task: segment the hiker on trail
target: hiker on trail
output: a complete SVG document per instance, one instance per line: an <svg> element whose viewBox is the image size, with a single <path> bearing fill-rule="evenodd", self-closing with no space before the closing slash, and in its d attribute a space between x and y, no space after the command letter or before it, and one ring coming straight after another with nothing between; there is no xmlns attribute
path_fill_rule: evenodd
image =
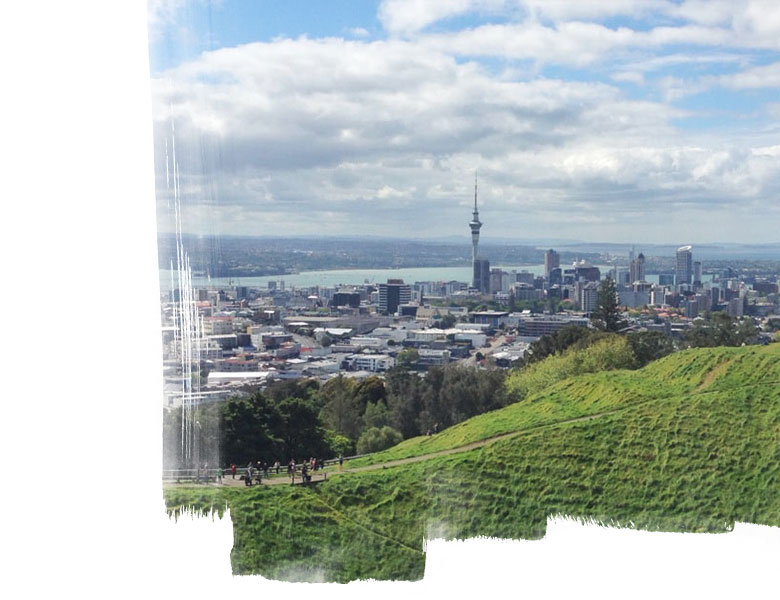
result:
<svg viewBox="0 0 780 600"><path fill-rule="evenodd" d="M278 459L277 459L274 464L274 467L277 475L279 474L280 470L280 463Z"/></svg>
<svg viewBox="0 0 780 600"><path fill-rule="evenodd" d="M269 465L267 461L265 461L264 460L263 465L264 476L267 478L269 477Z"/></svg>
<svg viewBox="0 0 780 600"><path fill-rule="evenodd" d="M196 473L196 478L195 483L198 484L200 483L201 474L200 467L201 466L197 466Z"/></svg>
<svg viewBox="0 0 780 600"><path fill-rule="evenodd" d="M246 472L247 471L245 479L245 485L248 486L252 486L253 468L251 461L250 461L247 466Z"/></svg>
<svg viewBox="0 0 780 600"><path fill-rule="evenodd" d="M235 478L237 470L237 467L235 463L233 463L230 468L233 480Z"/></svg>
<svg viewBox="0 0 780 600"><path fill-rule="evenodd" d="M203 466L204 474L204 483L208 483L209 479L208 474L208 464L206 463L204 463L204 468Z"/></svg>
<svg viewBox="0 0 780 600"><path fill-rule="evenodd" d="M220 485L222 485L223 481L223 476L224 472L222 467L219 467L217 471L217 480Z"/></svg>
<svg viewBox="0 0 780 600"><path fill-rule="evenodd" d="M302 482L305 483L309 481L310 480L310 476L308 474L308 465L304 462L302 466Z"/></svg>
<svg viewBox="0 0 780 600"><path fill-rule="evenodd" d="M339 460L339 471L342 471L343 469L343 464L344 460L342 452L341 454L340 452L338 462Z"/></svg>

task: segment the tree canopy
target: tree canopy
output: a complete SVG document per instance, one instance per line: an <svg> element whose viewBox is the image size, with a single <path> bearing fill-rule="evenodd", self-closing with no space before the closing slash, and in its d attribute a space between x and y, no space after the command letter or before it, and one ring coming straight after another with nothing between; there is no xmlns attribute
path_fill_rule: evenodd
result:
<svg viewBox="0 0 780 600"><path fill-rule="evenodd" d="M595 327L601 330L611 332L619 332L625 325L618 304L618 296L615 282L612 278L608 277L601 281L598 291L598 307L593 311L591 319Z"/></svg>

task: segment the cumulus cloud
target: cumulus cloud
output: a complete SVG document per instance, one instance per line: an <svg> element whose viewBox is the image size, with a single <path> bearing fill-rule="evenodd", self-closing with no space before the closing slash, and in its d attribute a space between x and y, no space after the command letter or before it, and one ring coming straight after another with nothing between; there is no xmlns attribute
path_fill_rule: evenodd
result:
<svg viewBox="0 0 780 600"><path fill-rule="evenodd" d="M572 3L463 0L439 3L386 0L379 15L387 30L404 35L374 41L334 38L279 39L214 50L160 74L153 82L158 187L162 215L171 200L174 144L180 195L192 208L190 220L235 233L347 233L425 235L434 221L441 235L462 232L472 198L474 169L479 168L485 220L497 235L511 235L518 227L577 237L584 229L596 235L617 223L642 225L649 232L669 225L668 215L755 210L765 198L780 191L776 147L754 134L729 135L679 130L678 122L696 114L675 106L674 99L715 85L736 90L778 87L778 63L756 65L737 48L744 42L733 32L759 31L749 7L739 12L719 3L711 15L698 17L695 3L637 2ZM739 69L726 75L707 74L692 78L667 75L652 80L663 92L657 97L628 97L619 85L625 82L647 85L646 75L692 64L705 67L728 64ZM562 78L531 68L493 68L479 57L563 64L583 68L605 62L605 77ZM517 21L432 33L424 31L429 24L475 10L487 15L519 11ZM654 12L676 19L641 30L576 19ZM680 44L703 47L703 53L654 54L651 50ZM770 103L763 112L769 119L779 111Z"/></svg>

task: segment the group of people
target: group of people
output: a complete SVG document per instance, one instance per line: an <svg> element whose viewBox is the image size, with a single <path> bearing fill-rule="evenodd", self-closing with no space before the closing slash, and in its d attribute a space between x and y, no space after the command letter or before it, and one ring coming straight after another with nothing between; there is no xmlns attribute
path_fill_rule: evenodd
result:
<svg viewBox="0 0 780 600"><path fill-rule="evenodd" d="M245 474L241 476L246 486L251 486L254 482L260 485L263 477L268 478L271 471L275 471L278 476L281 466L277 459L272 465L266 461L258 460L254 463L250 461L245 469ZM319 458L311 457L308 461L304 461L300 466L301 478L303 483L311 482L312 477L311 473L325 468L325 461ZM208 463L196 468L195 483L209 483L208 468ZM295 483L295 475L298 468L294 459L290 459L287 468L287 474L293 484ZM223 484L224 470L220 466L216 471L215 478L218 484ZM229 466L232 479L236 479L238 472L238 466L234 463ZM344 460L343 455L339 455L338 462L340 471L342 470Z"/></svg>
<svg viewBox="0 0 780 600"><path fill-rule="evenodd" d="M256 463L248 462L243 479L246 486L251 486L253 481L260 485L263 476L267 479L271 470L275 470L278 475L280 471L280 462L277 460L272 464L266 461L257 460ZM238 469L237 465L233 463L230 468L232 478L235 479Z"/></svg>
<svg viewBox="0 0 780 600"><path fill-rule="evenodd" d="M311 472L323 469L325 465L324 460L319 458L311 457L308 461L304 461L301 465L301 479L303 483L310 482L312 477ZM288 465L288 478L289 476L293 485L295 482L295 475L297 466L294 459L291 459Z"/></svg>
<svg viewBox="0 0 780 600"><path fill-rule="evenodd" d="M255 462L250 461L245 468L245 474L241 476L246 486L251 486L255 483L260 485L263 477L267 478L273 470L278 476L281 466L277 459L272 465L266 461L259 460ZM325 461L319 458L311 457L308 461L304 461L300 466L301 478L303 483L311 482L312 477L311 472L324 469ZM298 466L293 458L287 465L287 474L293 484L295 483L295 477ZM232 479L236 479L238 472L238 466L234 463L229 466ZM216 478L220 485L225 471L220 467L217 471ZM201 468L197 469L196 483L201 481ZM340 455L338 461L340 471L343 465L343 455ZM206 471L208 465L204 465L203 470Z"/></svg>

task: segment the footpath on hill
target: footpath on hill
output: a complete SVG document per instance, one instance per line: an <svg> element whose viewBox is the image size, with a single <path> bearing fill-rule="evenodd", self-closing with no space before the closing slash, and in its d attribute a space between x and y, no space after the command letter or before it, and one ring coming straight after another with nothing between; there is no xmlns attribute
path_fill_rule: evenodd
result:
<svg viewBox="0 0 780 600"><path fill-rule="evenodd" d="M665 399L666 398L651 398L643 402L634 403L609 410L596 413L528 427L517 430L496 435L455 447L416 456L382 462L353 468L345 467L340 470L331 468L327 470L310 472L312 483L320 482L330 477L351 473L379 470L423 461L444 456L466 452L506 439L523 435L541 430L594 419L613 414L648 403ZM281 474L262 479L261 485L291 485L289 476ZM223 478L222 486L235 487L247 487L243 479L226 474ZM714 378L709 378L703 382L697 395L711 393L725 390L711 390L707 389ZM296 473L293 485L303 484L300 474ZM193 482L175 483L168 485L192 486ZM219 484L212 480L207 483L199 484L219 487ZM779 382L757 382L751 385L765 385Z"/></svg>
<svg viewBox="0 0 780 600"><path fill-rule="evenodd" d="M311 483L322 481L330 477L344 474L377 470L419 462L438 457L470 451L501 440L521 435L542 429L583 421L594 419L621 411L629 407L622 407L616 409L526 428L519 430L497 435L453 448L438 451L426 454L353 468L346 467L341 470L316 471L311 473L312 477ZM290 477L285 475L274 476L263 478L261 485L291 485ZM238 476L234 479L228 474L223 477L223 486L238 487L249 487ZM302 483L300 474L296 473L294 484L297 485ZM220 487L218 483L211 481L207 485ZM181 484L171 484L190 486L192 482Z"/></svg>

